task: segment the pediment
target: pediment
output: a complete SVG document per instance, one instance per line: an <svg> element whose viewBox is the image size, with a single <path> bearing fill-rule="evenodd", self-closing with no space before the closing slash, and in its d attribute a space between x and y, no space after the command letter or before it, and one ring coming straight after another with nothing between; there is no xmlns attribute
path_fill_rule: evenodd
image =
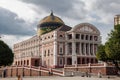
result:
<svg viewBox="0 0 120 80"><path fill-rule="evenodd" d="M93 32L91 33L97 33L95 30L88 26L84 26L79 28L78 28L74 31L81 32L91 32L89 33Z"/></svg>
<svg viewBox="0 0 120 80"><path fill-rule="evenodd" d="M91 33L100 34L99 30L94 26L91 24L87 23L84 23L80 24L74 27L73 30L73 31L78 32Z"/></svg>

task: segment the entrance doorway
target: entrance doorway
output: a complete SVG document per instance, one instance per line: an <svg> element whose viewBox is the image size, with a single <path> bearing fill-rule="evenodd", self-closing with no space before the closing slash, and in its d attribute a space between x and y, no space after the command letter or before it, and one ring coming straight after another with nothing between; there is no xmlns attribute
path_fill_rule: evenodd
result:
<svg viewBox="0 0 120 80"><path fill-rule="evenodd" d="M85 58L82 58L82 64L85 64Z"/></svg>
<svg viewBox="0 0 120 80"><path fill-rule="evenodd" d="M81 59L79 58L77 58L77 64L81 64Z"/></svg>
<svg viewBox="0 0 120 80"><path fill-rule="evenodd" d="M71 58L67 58L67 65L72 65L72 59Z"/></svg>
<svg viewBox="0 0 120 80"><path fill-rule="evenodd" d="M35 64L33 65L38 66L39 66L39 60L35 60Z"/></svg>

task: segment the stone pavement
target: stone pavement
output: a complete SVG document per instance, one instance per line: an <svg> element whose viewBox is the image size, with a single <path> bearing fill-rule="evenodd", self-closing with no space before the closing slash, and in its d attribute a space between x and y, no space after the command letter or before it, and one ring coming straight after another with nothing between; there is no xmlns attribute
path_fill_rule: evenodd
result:
<svg viewBox="0 0 120 80"><path fill-rule="evenodd" d="M82 77L78 76L72 77L62 77L50 76L51 77L47 76L48 77L44 76L46 77L43 76L41 77L24 77L23 80L120 80L120 77L112 77L108 79L107 77L100 78L94 77ZM0 80L18 80L16 77L14 78L0 78Z"/></svg>

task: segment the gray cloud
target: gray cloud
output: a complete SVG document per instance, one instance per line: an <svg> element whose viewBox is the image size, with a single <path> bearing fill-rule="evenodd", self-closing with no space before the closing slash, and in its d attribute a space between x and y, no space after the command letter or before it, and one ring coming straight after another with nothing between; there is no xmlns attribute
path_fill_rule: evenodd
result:
<svg viewBox="0 0 120 80"><path fill-rule="evenodd" d="M43 8L45 11L50 13L50 10L54 10L52 11L56 13L54 14L57 14L61 16L66 17L77 19L81 19L85 17L85 15L81 14L81 12L84 13L86 13L86 10L84 8L85 4L81 1L75 0L22 0L22 1L27 3L31 3ZM75 6L78 5L78 7Z"/></svg>
<svg viewBox="0 0 120 80"><path fill-rule="evenodd" d="M53 1L49 0L21 0L29 3L32 3L38 5L36 6L41 6L45 8L46 11L50 11L50 9L52 9L59 13L66 11L67 11L72 8L72 0L66 1L68 0L51 0Z"/></svg>
<svg viewBox="0 0 120 80"><path fill-rule="evenodd" d="M37 6L38 6L47 12L50 12L51 9L57 14L63 17L67 17L72 19L84 21L85 20L89 17L92 17L90 18L95 19L99 21L104 19L101 19L106 16L109 19L105 19L107 20L112 19L113 16L119 13L120 13L120 10L117 9L120 8L120 0L95 0L87 1L88 2L90 2L87 4L91 4L92 8L93 9L88 8L90 7L85 4L87 2L86 1L78 0L21 0L24 2L34 4ZM86 7L89 9L91 10L87 10ZM110 16L111 14L111 18ZM39 13L39 10L38 11Z"/></svg>
<svg viewBox="0 0 120 80"><path fill-rule="evenodd" d="M94 2L92 4L92 9L90 10L92 13L92 10L94 14L95 12L94 16L95 15L101 16L101 13L107 16L111 16L110 15L113 17L115 16L113 15L120 14L120 9L119 11L120 5L120 0L94 0Z"/></svg>
<svg viewBox="0 0 120 80"><path fill-rule="evenodd" d="M14 13L10 12L10 11L3 8L0 8L0 34L15 35L33 35L33 33L35 33L34 29L27 25L24 20L20 19L18 19L18 16Z"/></svg>
<svg viewBox="0 0 120 80"><path fill-rule="evenodd" d="M97 4L95 8L99 10L101 10L107 13L120 13L120 10L118 10L120 7L120 0L96 0L96 3L93 5Z"/></svg>

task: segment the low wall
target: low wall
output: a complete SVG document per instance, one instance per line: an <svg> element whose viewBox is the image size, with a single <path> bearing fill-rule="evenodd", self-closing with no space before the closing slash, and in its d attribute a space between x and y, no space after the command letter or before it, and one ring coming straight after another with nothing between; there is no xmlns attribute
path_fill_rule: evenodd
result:
<svg viewBox="0 0 120 80"><path fill-rule="evenodd" d="M50 69L50 70L46 68L38 67L8 67L6 68L0 70L1 75L4 71L6 69L6 75L5 73L6 77L15 77L19 75L26 76L58 76L63 75L63 72L62 71L58 71L54 69Z"/></svg>
<svg viewBox="0 0 120 80"><path fill-rule="evenodd" d="M74 66L69 65L71 66L67 65L64 67L64 71L67 72L67 71L70 72L70 71L73 72L85 72L92 73L96 75L99 73L101 73L103 75L116 75L117 73L117 71L114 66L108 65L106 63L102 64L89 64L77 65L72 65Z"/></svg>

